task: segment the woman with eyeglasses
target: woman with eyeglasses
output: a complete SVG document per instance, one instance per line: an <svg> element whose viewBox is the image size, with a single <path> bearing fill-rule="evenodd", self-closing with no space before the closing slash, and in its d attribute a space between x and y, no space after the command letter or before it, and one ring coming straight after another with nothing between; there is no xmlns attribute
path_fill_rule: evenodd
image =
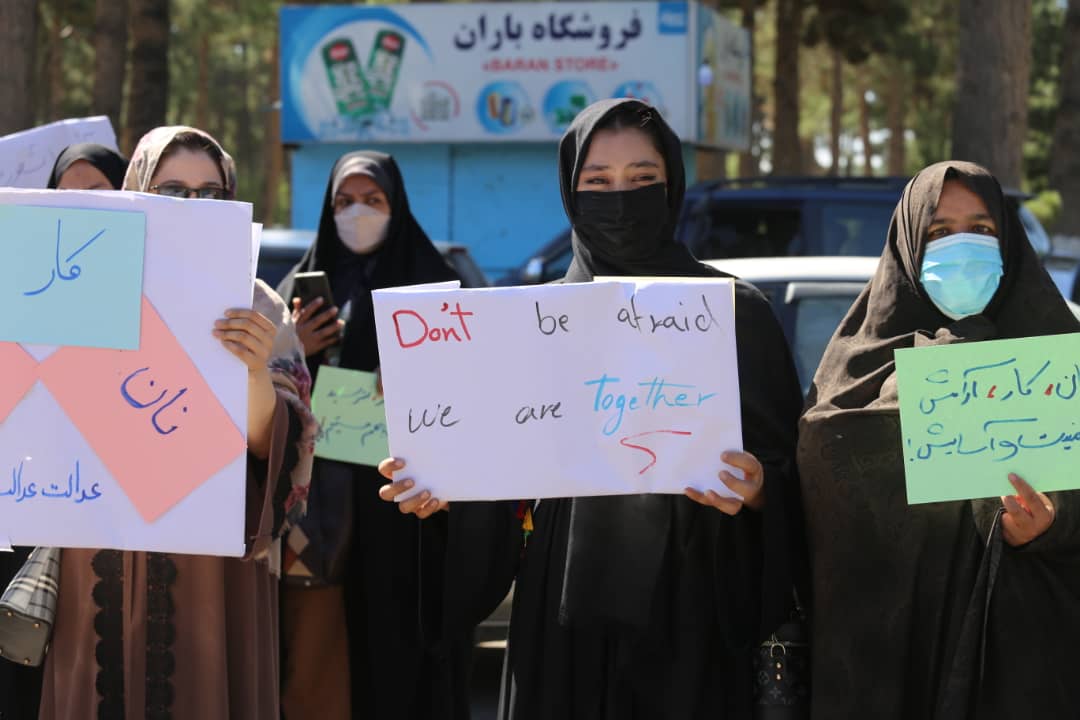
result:
<svg viewBox="0 0 1080 720"><path fill-rule="evenodd" d="M310 381L287 306L264 284L256 284L253 308L228 309L210 332L248 368L248 443L245 536L249 542L244 559L127 551L64 549L56 618L47 658L40 719L55 720L198 718L202 720L262 720L279 717L277 587L271 544L283 521L303 510L316 425L306 405ZM154 129L141 139L125 178L124 189L188 197L231 199L236 187L232 160L211 136L191 128L171 127Z"/></svg>
<svg viewBox="0 0 1080 720"><path fill-rule="evenodd" d="M469 716L467 663L471 645L468 632L442 638L436 624L419 618L418 586L441 577L446 534L444 519L422 523L415 517L404 517L377 497L382 480L375 468L318 459L313 470L313 494L328 527L339 527L352 517L344 581L335 586L333 577L319 587L286 584L282 598L284 663L283 708L287 719L335 720L350 717L378 720L421 720ZM363 151L342 155L330 172L315 243L278 288L283 299L293 299L295 273L325 271L336 307L324 307L316 301L302 308L295 298L294 315L313 376L328 362L353 370L376 371L379 361L371 291L380 288L458 279L410 211L404 180L394 158L383 153ZM388 618L408 619L404 623L388 622Z"/></svg>

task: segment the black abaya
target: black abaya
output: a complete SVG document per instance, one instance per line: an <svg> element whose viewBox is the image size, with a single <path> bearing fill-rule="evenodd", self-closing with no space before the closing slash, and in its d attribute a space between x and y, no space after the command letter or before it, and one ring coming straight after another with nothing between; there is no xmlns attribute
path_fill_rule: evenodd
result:
<svg viewBox="0 0 1080 720"><path fill-rule="evenodd" d="M793 584L801 575L798 487L794 471L795 429L802 398L786 341L766 299L749 284L736 285L736 323L744 444L765 466L766 506L760 513L745 509L733 518L683 497L654 495L542 500L533 519L535 529L522 550L523 534L511 503L459 503L452 505L446 587L447 625L469 622L491 610L516 576L503 713L508 720L745 719L752 717L753 688L751 648L789 617ZM655 111L637 101L600 102L580 114L561 143L560 158L564 203L574 219L573 187L594 130L614 112L632 110L650 114L662 140L668 178L668 212L673 218L682 200L684 185L679 141ZM595 275L716 276L674 241L672 220L655 240L655 252L645 253L632 266L594 248L575 226L574 259L567 281L589 281Z"/></svg>
<svg viewBox="0 0 1080 720"><path fill-rule="evenodd" d="M471 625L443 634L440 613L422 613L419 599L422 583L428 583L426 599L438 608L438 595L432 593L443 573L447 519L445 515L422 522L378 498L378 489L384 482L374 467L334 463L316 458L312 484L329 470L350 473L354 484L354 531L345 589L349 645L353 717L365 720L452 720L469 717L467 669L471 644ZM322 270L328 274L337 304L351 302L351 312L344 332L339 365L346 368L373 372L379 364L371 291L380 288L458 279L412 215L400 172L392 156L374 152L356 152L340 157L328 182L316 242L277 289L283 298L292 299L295 272ZM371 176L390 201L390 218L384 242L370 255L356 255L340 241L334 220L333 191L350 173ZM308 358L314 378L324 357L320 355Z"/></svg>
<svg viewBox="0 0 1080 720"><path fill-rule="evenodd" d="M1080 492L1049 493L1058 515L1046 534L1018 549L1004 544L994 521L1001 506L999 499L907 505L893 351L899 348L1077 332L1080 327L1033 252L1014 211L1009 211L997 182L985 169L965 162L943 162L925 169L910 182L896 210L878 270L834 335L817 373L800 430L799 466L807 512L813 579L813 715L818 718L868 717L876 720L1075 717L1080 707L1080 688L1071 669L1080 632ZM937 310L918 281L928 230L945 180L959 180L982 199L997 225L1004 267L1000 286L983 314L952 322Z"/></svg>

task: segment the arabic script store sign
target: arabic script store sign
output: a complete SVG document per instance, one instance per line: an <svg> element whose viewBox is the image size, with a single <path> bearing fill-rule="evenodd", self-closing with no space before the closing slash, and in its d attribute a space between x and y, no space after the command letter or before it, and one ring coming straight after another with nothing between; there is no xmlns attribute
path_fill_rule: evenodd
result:
<svg viewBox="0 0 1080 720"><path fill-rule="evenodd" d="M380 7L286 7L281 11L282 55L283 140L288 142L357 140L414 141L556 140L580 110L600 98L635 96L659 107L678 134L689 139L694 133L689 7L685 2L587 2L583 3L490 3Z"/></svg>

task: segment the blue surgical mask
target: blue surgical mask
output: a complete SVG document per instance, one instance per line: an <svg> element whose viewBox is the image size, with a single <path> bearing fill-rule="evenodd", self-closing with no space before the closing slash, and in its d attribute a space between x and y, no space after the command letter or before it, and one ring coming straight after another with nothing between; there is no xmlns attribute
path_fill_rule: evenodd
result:
<svg viewBox="0 0 1080 720"><path fill-rule="evenodd" d="M972 233L957 233L931 242L927 245L922 264L920 280L931 300L943 314L954 320L982 313L996 292L1003 274L1003 265L998 238Z"/></svg>

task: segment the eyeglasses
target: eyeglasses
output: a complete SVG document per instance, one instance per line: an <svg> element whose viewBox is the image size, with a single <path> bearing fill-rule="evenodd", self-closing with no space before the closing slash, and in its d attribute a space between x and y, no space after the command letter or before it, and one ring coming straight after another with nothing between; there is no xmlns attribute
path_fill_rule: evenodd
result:
<svg viewBox="0 0 1080 720"><path fill-rule="evenodd" d="M222 200L226 198L226 193L225 189L219 186L206 186L198 188L191 188L179 183L167 183L149 187L150 191L164 196L188 199L193 198L203 199Z"/></svg>

